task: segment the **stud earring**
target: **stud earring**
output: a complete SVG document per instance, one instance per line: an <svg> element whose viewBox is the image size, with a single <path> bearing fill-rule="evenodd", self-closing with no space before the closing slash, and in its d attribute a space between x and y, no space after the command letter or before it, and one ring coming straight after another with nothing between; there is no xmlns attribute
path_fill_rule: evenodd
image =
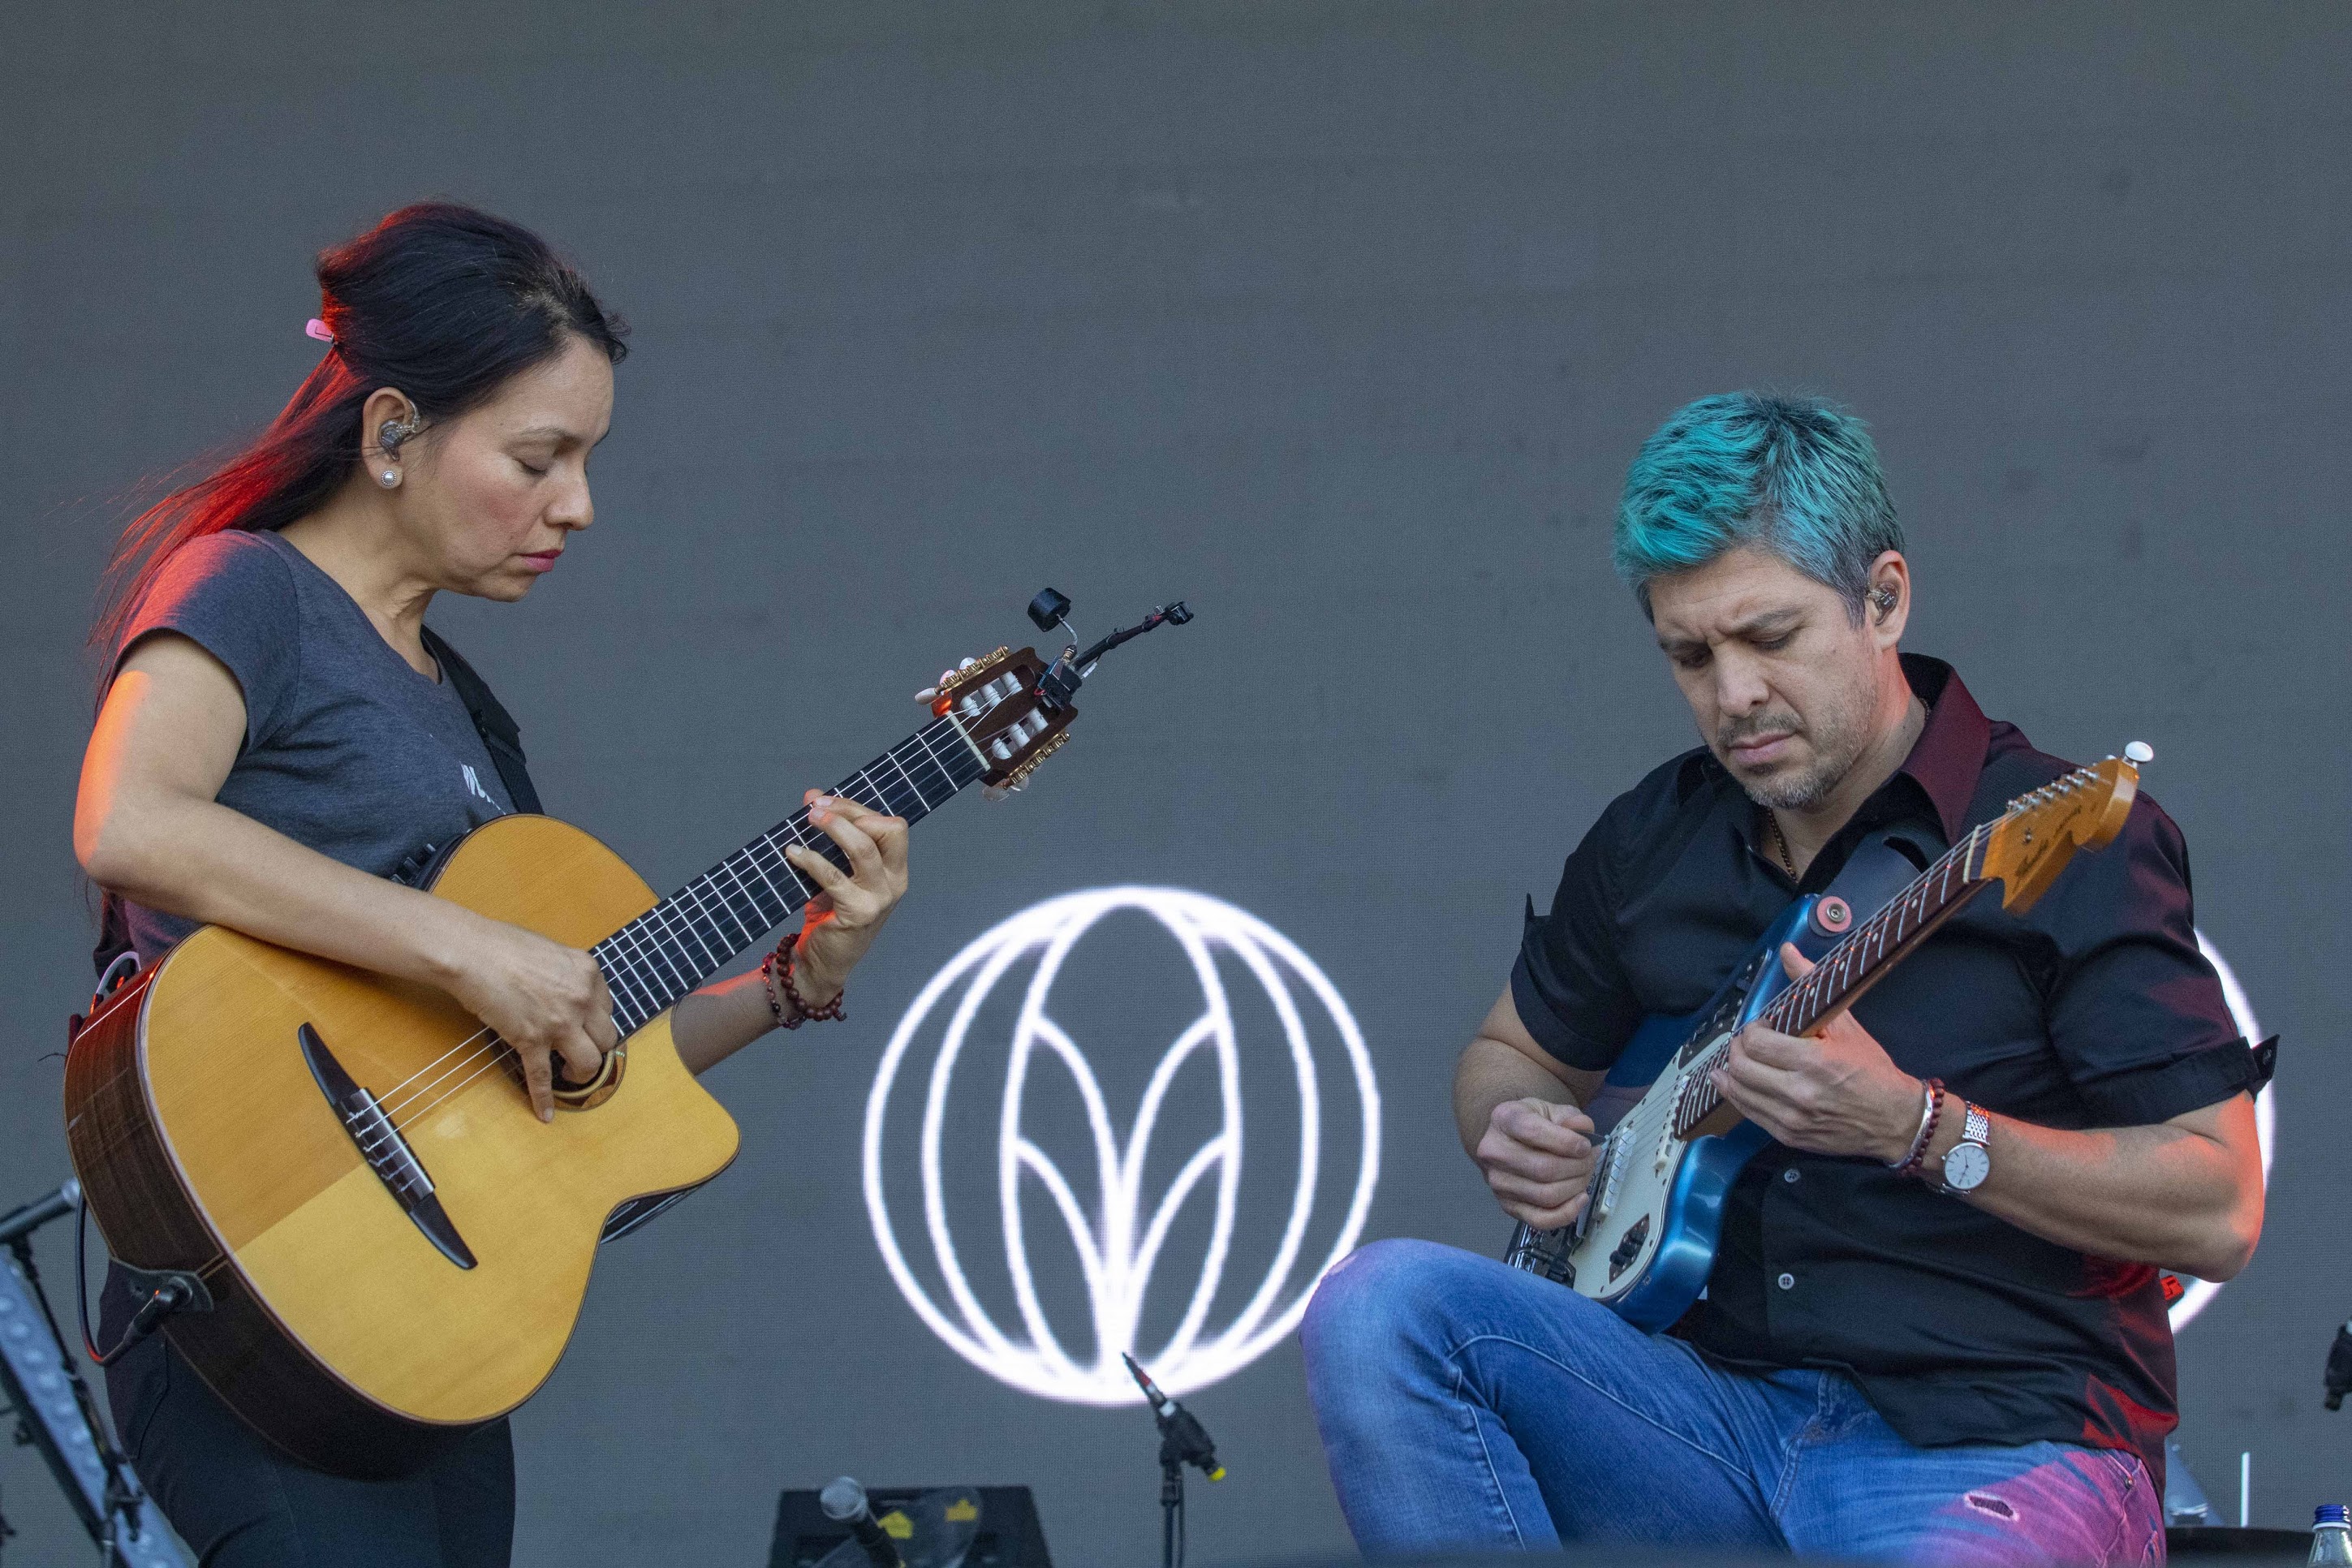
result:
<svg viewBox="0 0 2352 1568"><path fill-rule="evenodd" d="M381 475L380 483L386 488L394 488L398 482L398 476L395 470L386 470Z"/></svg>

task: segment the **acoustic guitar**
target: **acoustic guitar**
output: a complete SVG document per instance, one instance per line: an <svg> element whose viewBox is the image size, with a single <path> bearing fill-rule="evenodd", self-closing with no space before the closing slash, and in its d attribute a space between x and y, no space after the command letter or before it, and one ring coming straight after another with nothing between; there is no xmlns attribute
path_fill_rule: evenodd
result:
<svg viewBox="0 0 2352 1568"><path fill-rule="evenodd" d="M2078 850L2102 848L2122 829L2137 794L2137 770L2133 760L2111 757L2020 796L1997 818L1974 829L1858 926L1840 898L1807 895L1785 910L1706 1005L1689 1016L1651 1017L1639 1027L1620 1065L1637 1087L1647 1071L1656 1075L1642 1096L1601 1132L1585 1209L1568 1226L1545 1231L1519 1223L1504 1261L1567 1285L1650 1332L1672 1325L1696 1302L1713 1268L1726 1199L1740 1170L1771 1140L1723 1100L1711 1079L1738 1031L1752 1021L1797 1037L1816 1033L1844 1011L1976 895L1998 880L2007 912L2021 915L2042 896ZM1843 932L1803 980L1789 981L1779 951L1810 929L1823 934ZM2136 743L2126 750L2141 761L2150 753Z"/></svg>
<svg viewBox="0 0 2352 1568"><path fill-rule="evenodd" d="M161 1331L232 1410L298 1460L331 1473L372 1478L412 1471L439 1447L523 1404L556 1366L577 1319L596 1245L725 1169L739 1147L735 1122L679 1061L667 1009L796 913L816 892L782 853L798 842L847 868L844 854L800 811L664 899L593 836L544 816L506 816L458 839L419 880L434 894L592 952L610 986L621 1041L593 1084L558 1084L559 1115L542 1125L530 1108L513 1051L445 994L210 927L197 930L98 1006L71 1044L64 1092L71 1157L111 1254L147 1291L165 1281L182 1302ZM1076 687L1103 648L1150 626L1190 619L1181 604L1050 668L1029 647L967 661L934 689L931 721L846 779L834 793L913 822L974 784L1011 791L1066 739Z"/></svg>

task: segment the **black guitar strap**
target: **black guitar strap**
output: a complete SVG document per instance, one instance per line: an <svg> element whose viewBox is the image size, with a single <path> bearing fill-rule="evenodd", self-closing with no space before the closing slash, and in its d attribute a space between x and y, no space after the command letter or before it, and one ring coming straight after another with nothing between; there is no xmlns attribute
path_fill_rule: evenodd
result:
<svg viewBox="0 0 2352 1568"><path fill-rule="evenodd" d="M467 709L518 813L539 814L543 808L530 777L517 722L469 664L430 627L421 628L424 646L437 662Z"/></svg>
<svg viewBox="0 0 2352 1568"><path fill-rule="evenodd" d="M1913 831L1892 826L1864 835L1823 894L1842 898L1853 910L1853 925L1861 925L1894 899L1941 853L1922 844ZM1820 932L1810 921L1794 942L1808 959L1818 963L1838 938Z"/></svg>
<svg viewBox="0 0 2352 1568"><path fill-rule="evenodd" d="M1842 898L1853 912L1847 930L1861 925L1904 889L1937 856L1901 826L1889 826L1864 835L1822 895ZM1610 1069L1602 1086L1584 1108L1604 1131L1639 1100L1685 1041L1678 1029L1655 1029L1643 1026ZM1819 963L1843 933L1824 932L1815 921L1807 921L1792 942L1807 959ZM1536 920L1530 900L1527 918Z"/></svg>

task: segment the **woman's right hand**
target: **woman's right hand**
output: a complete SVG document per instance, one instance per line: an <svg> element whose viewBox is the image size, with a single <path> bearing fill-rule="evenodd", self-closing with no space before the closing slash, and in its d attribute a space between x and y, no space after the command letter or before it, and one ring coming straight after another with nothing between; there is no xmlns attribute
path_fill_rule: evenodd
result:
<svg viewBox="0 0 2352 1568"><path fill-rule="evenodd" d="M601 969L589 952L567 946L515 925L484 919L467 933L464 962L446 989L514 1050L521 1061L530 1100L542 1123L552 1120L551 1058L560 1055L573 1083L593 1079L606 1054L618 1044L613 1002Z"/></svg>

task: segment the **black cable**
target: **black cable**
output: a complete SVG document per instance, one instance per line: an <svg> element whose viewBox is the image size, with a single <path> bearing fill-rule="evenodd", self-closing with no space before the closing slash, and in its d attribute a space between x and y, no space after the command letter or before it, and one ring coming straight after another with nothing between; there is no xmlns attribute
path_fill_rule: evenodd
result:
<svg viewBox="0 0 2352 1568"><path fill-rule="evenodd" d="M86 1253L87 1194L77 1206L75 1256L77 1288L77 1318L83 1346L90 1360L102 1366L108 1364L100 1355L90 1331L88 1315Z"/></svg>
<svg viewBox="0 0 2352 1568"><path fill-rule="evenodd" d="M100 1368L109 1367L154 1330L163 1318L188 1302L188 1287L177 1279L168 1280L135 1312L121 1341L111 1350L100 1352L92 1336L88 1314L86 1250L88 1197L84 1194L78 1207L75 1253L77 1285L78 1325L86 1354Z"/></svg>

